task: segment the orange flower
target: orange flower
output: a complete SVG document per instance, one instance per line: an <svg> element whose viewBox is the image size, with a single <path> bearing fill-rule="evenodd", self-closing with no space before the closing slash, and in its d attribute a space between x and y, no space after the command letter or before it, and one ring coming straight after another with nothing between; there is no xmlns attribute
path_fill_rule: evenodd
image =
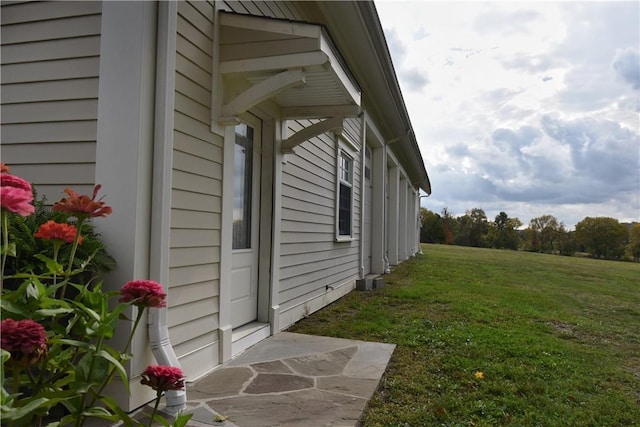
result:
<svg viewBox="0 0 640 427"><path fill-rule="evenodd" d="M9 173L10 168L4 162L0 162L0 172L5 173Z"/></svg>
<svg viewBox="0 0 640 427"><path fill-rule="evenodd" d="M48 240L56 240L68 243L73 243L75 239L77 231L76 227L72 225L64 223L57 223L53 220L49 220L44 224L42 224L34 235L36 237ZM78 244L82 244L82 236L79 236Z"/></svg>
<svg viewBox="0 0 640 427"><path fill-rule="evenodd" d="M80 220L92 217L104 217L112 213L112 208L108 206L105 206L105 202L95 200L101 185L96 185L93 193L93 197L91 198L87 195L80 195L74 191L68 188L63 191L70 197L64 198L54 204L53 210L65 212L71 216L74 216Z"/></svg>

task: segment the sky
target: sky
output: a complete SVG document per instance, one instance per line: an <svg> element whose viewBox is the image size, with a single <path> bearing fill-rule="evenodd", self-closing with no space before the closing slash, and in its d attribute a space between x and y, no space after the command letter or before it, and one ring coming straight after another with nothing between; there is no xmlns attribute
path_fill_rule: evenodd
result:
<svg viewBox="0 0 640 427"><path fill-rule="evenodd" d="M511 1L493 2L417 1L375 0L401 89L432 185L432 196L422 199L422 206L439 214L445 207L457 217L474 207L483 209L491 221L501 210L529 225L530 219L548 214L554 216L570 229L587 216L607 216L626 222L640 220L640 2Z"/></svg>

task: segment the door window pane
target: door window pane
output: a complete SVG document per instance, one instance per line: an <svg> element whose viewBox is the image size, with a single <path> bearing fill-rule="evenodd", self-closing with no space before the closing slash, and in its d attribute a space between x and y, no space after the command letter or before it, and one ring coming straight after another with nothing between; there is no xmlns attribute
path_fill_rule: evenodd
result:
<svg viewBox="0 0 640 427"><path fill-rule="evenodd" d="M251 248L251 226L252 204L252 183L253 161L253 129L245 124L236 125L235 134L234 175L234 197L233 220L233 236L232 249L247 249Z"/></svg>

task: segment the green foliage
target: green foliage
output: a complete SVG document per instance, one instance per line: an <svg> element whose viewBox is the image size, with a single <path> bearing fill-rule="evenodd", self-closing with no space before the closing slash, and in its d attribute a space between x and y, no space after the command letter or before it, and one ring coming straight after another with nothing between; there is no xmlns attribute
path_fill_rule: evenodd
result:
<svg viewBox="0 0 640 427"><path fill-rule="evenodd" d="M624 251L628 238L628 231L626 227L613 218L605 217L586 217L576 225L575 236L577 243L583 246L593 257L616 260L624 258Z"/></svg>
<svg viewBox="0 0 640 427"><path fill-rule="evenodd" d="M25 217L2 210L2 269L2 297L0 301L4 332L8 333L7 346L11 351L2 350L0 417L3 425L19 427L38 425L49 421L49 426L82 425L91 417L116 422L121 421L126 425L141 425L117 405L104 391L117 375L129 393L128 377L124 365L132 357L129 353L131 340L144 312L144 307L132 308L137 301L117 303L120 292L108 292L103 289L99 275L112 269L113 260L107 253L99 235L84 221L92 214L86 211L69 213L81 218L73 224L81 233L71 228L70 233L76 237L73 243L65 243L70 239L57 237L50 233L45 240L33 236L41 225L52 219L61 224L70 224L67 214L53 211L45 206L45 200L36 203L35 214ZM116 332L119 322L131 313L136 313L126 346L120 351L109 344ZM36 335L34 348L25 350L22 341L28 327ZM174 426L184 426L191 415L184 414L176 418ZM11 335L17 328L15 321L25 329ZM169 424L154 413L153 420ZM33 326L43 327L47 336ZM21 343L9 343L11 337ZM156 408L162 393L158 392ZM54 416L54 411L65 413ZM82 234L82 244L78 245Z"/></svg>
<svg viewBox="0 0 640 427"><path fill-rule="evenodd" d="M629 230L629 243L626 248L629 255L635 262L640 261L640 224L633 224Z"/></svg>
<svg viewBox="0 0 640 427"><path fill-rule="evenodd" d="M640 265L630 263L603 263L594 259L561 257L535 253L423 244L424 254L401 264L385 277L385 288L369 292L353 292L331 305L309 316L289 329L294 332L385 342L397 345L385 374L364 415L364 426L532 426L581 425L598 426L625 426L640 425L637 396L640 386L638 348L640 341Z"/></svg>
<svg viewBox="0 0 640 427"><path fill-rule="evenodd" d="M426 243L445 243L446 239L444 223L442 218L437 214L432 212L425 208L420 208L421 216L421 220L420 241Z"/></svg>
<svg viewBox="0 0 640 427"><path fill-rule="evenodd" d="M43 274L48 270L39 260L34 258L38 253L53 259L53 245L49 242L34 236L40 226L49 220L53 220L60 223L77 224L69 219L68 215L62 212L53 211L44 197L33 202L35 209L34 214L24 217L8 212L10 218L8 232L16 246L16 252L23 255L9 259L6 267L8 272L32 272L36 274ZM83 270L84 278L73 278L81 281L86 280L93 276L99 276L112 270L115 263L114 259L109 255L99 233L95 232L95 228L91 223L83 222L81 233L83 237L82 243L78 246L76 255L73 262L74 269L78 269L83 261L90 260ZM71 253L71 245L64 245L60 248L59 259L69 260ZM33 256L27 256L23 254L33 254Z"/></svg>
<svg viewBox="0 0 640 427"><path fill-rule="evenodd" d="M640 224L620 224L616 219L603 217L593 218L587 217L577 224L575 231L568 231L563 223L552 215L544 215L531 219L528 228L520 230L523 225L519 218L511 218L504 212L500 212L493 221L488 221L485 213L482 209L476 208L467 211L464 215L456 217L445 207L439 215L421 207L421 243L443 243L463 246L486 247L573 256L577 253L593 257L614 260L640 261Z"/></svg>

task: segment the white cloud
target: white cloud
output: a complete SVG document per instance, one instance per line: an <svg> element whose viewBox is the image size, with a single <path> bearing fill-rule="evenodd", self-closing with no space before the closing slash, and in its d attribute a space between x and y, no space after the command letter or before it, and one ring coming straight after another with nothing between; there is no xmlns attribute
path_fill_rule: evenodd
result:
<svg viewBox="0 0 640 427"><path fill-rule="evenodd" d="M403 93L433 186L433 195L422 203L437 211L445 207L458 214L475 207L484 208L490 218L502 210L526 223L533 217L551 213L571 227L586 216L611 216L627 221L640 219L640 123L639 4L635 2L500 2L377 2L376 6L380 15Z"/></svg>

